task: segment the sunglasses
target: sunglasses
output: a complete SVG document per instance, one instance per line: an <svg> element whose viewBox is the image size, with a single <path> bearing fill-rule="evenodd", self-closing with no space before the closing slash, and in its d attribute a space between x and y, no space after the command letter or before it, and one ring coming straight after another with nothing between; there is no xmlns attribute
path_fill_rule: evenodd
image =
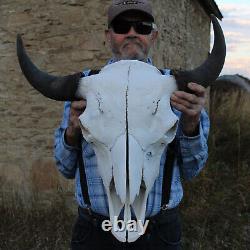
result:
<svg viewBox="0 0 250 250"><path fill-rule="evenodd" d="M117 20L111 24L111 27L116 34L127 34L130 30L132 26L136 32L137 33L143 35L149 35L155 27L155 24L151 22L135 21L134 22L130 21Z"/></svg>

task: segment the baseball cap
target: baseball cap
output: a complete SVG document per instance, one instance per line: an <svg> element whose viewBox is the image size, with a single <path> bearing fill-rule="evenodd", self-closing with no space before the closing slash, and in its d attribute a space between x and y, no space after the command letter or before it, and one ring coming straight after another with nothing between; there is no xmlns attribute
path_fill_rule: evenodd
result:
<svg viewBox="0 0 250 250"><path fill-rule="evenodd" d="M153 13L152 11L152 7L148 0L126 0L128 1L120 0L113 0L108 10L108 24L110 25L113 20L119 15L124 12L132 10L144 12L152 21L153 23L154 21Z"/></svg>

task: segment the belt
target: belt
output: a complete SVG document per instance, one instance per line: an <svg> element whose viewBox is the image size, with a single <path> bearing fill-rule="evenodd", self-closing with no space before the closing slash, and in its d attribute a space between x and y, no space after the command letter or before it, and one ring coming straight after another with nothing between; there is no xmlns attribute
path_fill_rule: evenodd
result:
<svg viewBox="0 0 250 250"><path fill-rule="evenodd" d="M105 220L109 220L111 219L107 216L102 215L94 212L89 208L84 208L79 206L78 209L78 211L79 217L91 223L95 226L97 227L101 227L103 221ZM147 219L153 224L163 224L167 222L171 216L176 214L177 212L178 214L178 207L175 207L175 208L164 210L159 210L161 211L157 214L151 217L147 217L146 219Z"/></svg>
<svg viewBox="0 0 250 250"><path fill-rule="evenodd" d="M160 212L155 215L151 217L146 218L152 223L150 224L155 224L159 225L169 222L171 219L172 218L178 214L179 208L177 207L170 209L164 209L166 210L161 209Z"/></svg>
<svg viewBox="0 0 250 250"><path fill-rule="evenodd" d="M95 226L97 227L101 227L102 222L105 220L109 220L110 218L94 212L89 208L84 208L79 206L78 209L78 211L79 217L91 223Z"/></svg>

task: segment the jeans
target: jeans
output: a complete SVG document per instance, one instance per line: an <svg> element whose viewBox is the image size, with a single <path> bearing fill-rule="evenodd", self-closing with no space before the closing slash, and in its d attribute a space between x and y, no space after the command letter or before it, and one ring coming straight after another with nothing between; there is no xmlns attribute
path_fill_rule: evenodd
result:
<svg viewBox="0 0 250 250"><path fill-rule="evenodd" d="M112 235L110 231L108 232L103 231L101 227L101 221L95 220L94 222L80 215L79 216L73 228L72 238L71 243L71 250L121 250L125 249L136 250L181 250L181 226L179 214L177 209L172 211L162 212L154 217L148 218L150 221L146 231L139 239L134 242L130 243L124 243L119 241Z"/></svg>

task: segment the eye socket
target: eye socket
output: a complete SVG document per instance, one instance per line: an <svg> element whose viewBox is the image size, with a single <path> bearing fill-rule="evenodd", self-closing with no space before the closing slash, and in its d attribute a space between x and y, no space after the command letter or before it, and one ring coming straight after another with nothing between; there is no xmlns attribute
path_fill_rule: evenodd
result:
<svg viewBox="0 0 250 250"><path fill-rule="evenodd" d="M85 130L85 128L82 123L80 119L79 118L79 123L81 130Z"/></svg>
<svg viewBox="0 0 250 250"><path fill-rule="evenodd" d="M166 135L168 141L171 142L174 138L175 137L178 125L178 120L176 120L174 124L165 134L165 137Z"/></svg>
<svg viewBox="0 0 250 250"><path fill-rule="evenodd" d="M88 128L85 127L82 123L81 119L79 119L79 122L83 137L86 139L88 136L89 134L90 136L90 130L89 132Z"/></svg>

